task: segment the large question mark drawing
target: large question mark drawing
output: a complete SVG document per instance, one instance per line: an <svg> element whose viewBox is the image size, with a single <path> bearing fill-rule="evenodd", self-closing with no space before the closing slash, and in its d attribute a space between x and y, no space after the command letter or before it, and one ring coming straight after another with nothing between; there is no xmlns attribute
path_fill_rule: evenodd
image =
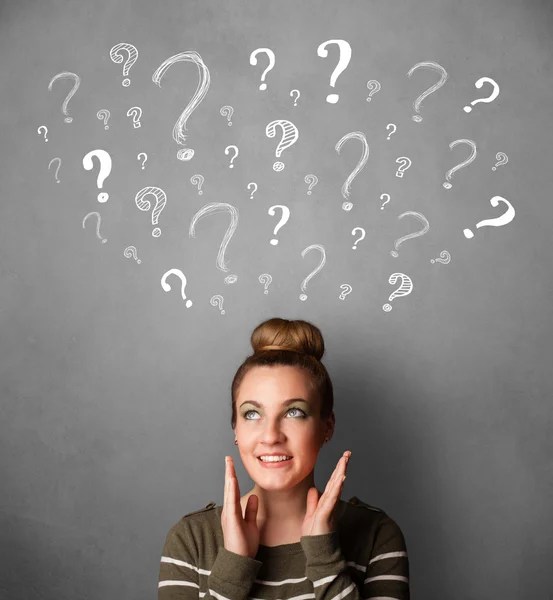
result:
<svg viewBox="0 0 553 600"><path fill-rule="evenodd" d="M149 211L151 205L149 201L144 199L146 195L153 195L156 199L156 203L152 213L152 225L157 225L158 221L159 215L166 205L167 197L165 192L158 187L152 186L147 186L140 190L135 197L135 203L138 208L143 211ZM161 234L161 229L157 226L152 232L152 236L158 238Z"/></svg>
<svg viewBox="0 0 553 600"><path fill-rule="evenodd" d="M131 82L127 76L131 67L136 61L138 57L138 50L134 45L126 43L119 43L112 47L110 51L110 57L113 62L119 64L123 62L124 57L121 51L127 51L128 57L124 64L123 71L123 75L127 78L122 81L122 85L125 87L129 86Z"/></svg>
<svg viewBox="0 0 553 600"><path fill-rule="evenodd" d="M107 124L107 123L111 115L110 111L106 109L100 109L97 113L97 117L99 120L103 120L104 124L104 127L106 130L110 128Z"/></svg>
<svg viewBox="0 0 553 600"><path fill-rule="evenodd" d="M425 216L419 213L412 211L407 211L398 216L398 219L401 219L406 216L411 216L415 217L421 221L424 225L423 229L417 232L412 233L402 237L395 241L394 245L396 249L389 253L394 257L398 257L398 254L397 250L401 243L409 239L415 238L426 234L430 227L429 223Z"/></svg>
<svg viewBox="0 0 553 600"><path fill-rule="evenodd" d="M312 193L312 189L318 182L318 177L313 174L309 174L305 176L304 181L309 184L309 187L307 193L309 195L313 194Z"/></svg>
<svg viewBox="0 0 553 600"><path fill-rule="evenodd" d="M136 106L129 109L126 114L128 116L132 116L133 118L133 127L136 128L140 128L141 126L140 119L142 115L142 110L140 107Z"/></svg>
<svg viewBox="0 0 553 600"><path fill-rule="evenodd" d="M43 125L37 129L37 133L40 135L41 134L41 130L44 130L44 138L45 142L48 142L48 140L46 136L48 131L47 127Z"/></svg>
<svg viewBox="0 0 553 600"><path fill-rule="evenodd" d="M225 314L225 310L223 309L223 305L224 299L222 295L217 294L213 296L212 296L210 300L210 304L213 306L217 306L219 308L221 315Z"/></svg>
<svg viewBox="0 0 553 600"><path fill-rule="evenodd" d="M459 144L464 143L470 146L472 150L471 155L464 161L457 165L451 169L446 173L446 177L447 181L442 184L445 189L449 189L453 186L450 182L453 175L456 171L471 163L475 160L477 153L476 145L474 141L466 139L459 139L449 144L450 149Z"/></svg>
<svg viewBox="0 0 553 600"><path fill-rule="evenodd" d="M61 158L57 157L53 159L52 159L49 164L48 166L48 170L50 170L50 167L54 161L59 161L58 164L58 166L56 170L55 175L57 183L61 182L60 181L58 178L58 173L61 166Z"/></svg>
<svg viewBox="0 0 553 600"><path fill-rule="evenodd" d="M276 137L276 127L281 127L283 133L282 138L277 147L275 154L278 159L284 150L288 148L296 142L299 136L298 128L294 124L287 120L280 119L270 122L266 127L266 136L270 138ZM282 171L285 167L284 163L280 161L276 161L273 165L273 170L277 171Z"/></svg>
<svg viewBox="0 0 553 600"><path fill-rule="evenodd" d="M376 80L371 80L367 82L367 88L372 91L370 91L369 96L366 100L368 103L372 100L371 96L376 93L381 89L381 84Z"/></svg>
<svg viewBox="0 0 553 600"><path fill-rule="evenodd" d="M48 88L51 92L53 83L61 79L71 78L75 79L75 83L72 89L68 94L65 99L62 106L62 112L65 116L64 122L71 123L73 119L68 115L67 106L69 101L73 96L76 92L80 85L81 80L79 76L74 73L70 72L61 72L52 78L49 84Z"/></svg>
<svg viewBox="0 0 553 600"><path fill-rule="evenodd" d="M366 234L366 232L364 228L360 227L356 227L352 230L351 235L356 235L356 232L359 231L362 233L361 237L360 237L355 241L353 246L351 248L355 250L357 247L357 243L364 239Z"/></svg>
<svg viewBox="0 0 553 600"><path fill-rule="evenodd" d="M239 148L235 145L230 145L225 148L225 153L228 157L230 149L234 149L236 151L231 159L229 166L229 168L234 168L233 161L239 154Z"/></svg>
<svg viewBox="0 0 553 600"><path fill-rule="evenodd" d="M250 53L250 65L254 66L257 65L257 55L262 52L266 53L269 59L269 65L264 71L261 78L262 82L259 87L260 90L267 90L267 84L265 83L265 79L266 73L274 67L275 63L275 54L271 49L267 48L259 48Z"/></svg>
<svg viewBox="0 0 553 600"><path fill-rule="evenodd" d="M112 160L110 154L106 151L101 149L97 149L87 153L83 158L83 167L87 170L91 170L94 166L92 158L95 157L100 161L100 169L97 178L97 187L102 190L105 179L110 175L112 165ZM109 197L108 193L103 192L98 194L97 198L99 202L103 203L107 201Z"/></svg>
<svg viewBox="0 0 553 600"><path fill-rule="evenodd" d="M232 126L232 123L231 118L233 114L234 110L232 106L225 105L227 106L223 106L220 110L220 114L223 116L227 116L228 124L230 126Z"/></svg>
<svg viewBox="0 0 553 600"><path fill-rule="evenodd" d="M485 82L490 83L493 87L492 93L489 97L485 98L478 99L471 102L471 106L464 106L463 110L467 113L470 113L472 110L472 106L478 103L484 102L485 103L489 103L496 99L500 92L499 84L492 79L488 77L482 77L475 82L475 86L479 89L482 87Z"/></svg>
<svg viewBox="0 0 553 600"><path fill-rule="evenodd" d="M394 298L408 295L412 292L413 286L412 280L405 274L401 273L395 273L390 276L389 281L390 284L395 285L400 278L403 280L399 288L394 291L389 297L389 301L392 301ZM383 305L383 311L388 312L392 310L392 306L388 304Z"/></svg>
<svg viewBox="0 0 553 600"><path fill-rule="evenodd" d="M187 51L173 56L164 61L153 74L152 79L154 83L161 87L161 79L166 72L174 63L182 61L191 62L197 65L199 76L199 82L195 93L191 100L184 110L175 124L173 130L173 139L178 143L184 145L187 136L182 132L186 129L186 124L189 117L205 96L210 86L210 73L207 67L198 53L194 51ZM194 155L194 150L189 148L184 148L177 151L177 159L184 161L189 161Z"/></svg>
<svg viewBox="0 0 553 600"><path fill-rule="evenodd" d="M181 294L183 299L187 299L185 292L185 289L187 282L186 276L184 274L180 269L169 269L162 277L161 282L162 289L167 292L171 290L171 286L167 283L167 279L170 275L174 275L178 277L181 281ZM186 307L188 308L192 306L193 302L188 299L186 302Z"/></svg>
<svg viewBox="0 0 553 600"><path fill-rule="evenodd" d="M319 57L326 58L328 55L328 50L325 48L330 44L337 44L339 47L339 61L332 74L330 80L330 86L335 88L335 84L338 77L347 67L351 59L352 52L350 44L347 41L339 39L335 39L331 40L328 40L322 43L318 46L317 53ZM339 94L329 94L326 99L327 102L334 104L338 102L339 98Z"/></svg>
<svg viewBox="0 0 553 600"><path fill-rule="evenodd" d="M96 216L97 218L96 236L100 239L101 239L102 243L106 243L108 239L102 238L102 237L99 232L99 230L101 222L101 217L99 213L97 212L90 212L83 218L82 225L83 229L85 228L85 224L87 219L91 216Z"/></svg>
<svg viewBox="0 0 553 600"><path fill-rule="evenodd" d="M487 226L502 226L511 222L514 218L516 213L514 208L508 200L500 196L495 196L490 199L490 203L493 207L497 207L500 201L504 203L508 206L507 210L504 214L497 218L484 220L477 223L476 228ZM473 232L469 229L464 229L463 232L466 238L470 239L474 237Z"/></svg>
<svg viewBox="0 0 553 600"><path fill-rule="evenodd" d="M504 153L499 151L496 155L496 160L499 162L496 162L494 167L491 169L495 171L497 167L508 163L508 156Z"/></svg>
<svg viewBox="0 0 553 600"><path fill-rule="evenodd" d="M196 223L207 215L222 212L230 212L231 221L220 246L216 261L216 265L218 269L227 273L229 269L224 260L224 255L227 247L238 225L239 213L235 207L227 203L219 202L214 202L205 205L194 215L190 223L189 232L189 237L195 237L195 227ZM235 274L230 274L224 279L225 284L233 284L238 278Z"/></svg>
<svg viewBox="0 0 553 600"><path fill-rule="evenodd" d="M314 244L305 248L301 254L304 258L306 254L312 250L319 250L321 253L321 260L318 266L303 280L301 285L301 289L303 293L299 296L300 300L305 301L307 298L307 294L305 294L306 288L308 283L310 279L322 269L326 261L326 254L325 250L323 246L319 244Z"/></svg>
<svg viewBox="0 0 553 600"><path fill-rule="evenodd" d="M418 63L411 68L407 74L410 78L412 74L416 69L423 68L428 68L436 71L442 75L439 81L424 92L413 102L413 107L417 115L413 115L412 118L415 122L421 122L423 118L419 115L420 111L420 104L426 97L434 92L444 85L448 77L446 70L440 65L432 61L422 62Z"/></svg>
<svg viewBox="0 0 553 600"><path fill-rule="evenodd" d="M340 153L340 149L345 142L350 139L357 139L361 141L363 149L362 155L355 169L351 173L342 186L341 191L343 197L347 200L350 193L350 186L353 180L364 167L369 157L369 147L364 133L357 131L344 135L336 144L335 149L339 155ZM343 210L347 211L351 210L353 203L349 202L344 202L342 205Z"/></svg>
<svg viewBox="0 0 553 600"><path fill-rule="evenodd" d="M281 227L285 225L289 219L290 215L290 211L288 207L284 205L273 205L268 210L268 214L272 216L276 214L274 209L280 208L282 211L281 219L275 228L274 227L273 233L275 236ZM278 239L274 238L270 240L271 245L278 245Z"/></svg>
<svg viewBox="0 0 553 600"><path fill-rule="evenodd" d="M197 185L198 187L198 194L201 195L203 194L203 190L202 192L201 187L203 185L204 181L204 177L200 174L196 174L192 176L190 180L193 185Z"/></svg>
<svg viewBox="0 0 553 600"><path fill-rule="evenodd" d="M264 284L264 294L268 294L268 288L270 284L272 281L272 277L269 273L264 273L259 276L258 279L259 282Z"/></svg>

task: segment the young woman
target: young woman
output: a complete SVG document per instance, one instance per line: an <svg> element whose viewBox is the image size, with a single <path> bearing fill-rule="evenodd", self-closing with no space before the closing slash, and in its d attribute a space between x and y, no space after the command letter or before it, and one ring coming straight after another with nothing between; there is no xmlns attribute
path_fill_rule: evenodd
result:
<svg viewBox="0 0 553 600"><path fill-rule="evenodd" d="M351 451L344 451L323 493L314 486L314 468L321 446L331 438L334 430L333 387L328 372L320 360L324 353L324 341L319 328L305 321L274 318L260 324L252 333L251 341L254 352L239 368L232 383L232 423L242 463L256 485L241 498L232 458L225 456L225 484L223 505L209 504L203 509L186 515L169 530L163 547L158 584L158 600L196 600L207 595L218 600L245 600L249 597L273 600L299 597L319 600L409 600L409 568L406 544L400 528L384 511L353 498L345 502L340 497Z"/></svg>

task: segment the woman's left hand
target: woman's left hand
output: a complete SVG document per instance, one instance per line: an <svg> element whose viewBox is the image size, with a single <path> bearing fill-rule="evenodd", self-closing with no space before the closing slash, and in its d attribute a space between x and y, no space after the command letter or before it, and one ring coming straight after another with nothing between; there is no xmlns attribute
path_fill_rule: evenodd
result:
<svg viewBox="0 0 553 600"><path fill-rule="evenodd" d="M318 490L314 487L309 489L307 495L306 514L302 525L301 532L301 536L309 536L320 535L330 533L335 530L336 522L335 514L346 474L347 464L348 460L351 455L351 451L346 451L340 459L322 495L318 499Z"/></svg>

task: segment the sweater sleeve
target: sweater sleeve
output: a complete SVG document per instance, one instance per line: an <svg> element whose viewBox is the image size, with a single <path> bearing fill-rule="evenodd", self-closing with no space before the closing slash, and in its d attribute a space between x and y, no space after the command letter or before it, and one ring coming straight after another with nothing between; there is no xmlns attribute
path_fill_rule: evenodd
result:
<svg viewBox="0 0 553 600"><path fill-rule="evenodd" d="M198 561L198 553L196 543L191 530L190 524L186 519L172 528L167 535L162 552L158 583L158 600L198 600L200 591L200 571L207 576L208 597L227 598L231 600L246 600L258 572L262 565L260 561L231 552L221 546L210 571L202 568Z"/></svg>
<svg viewBox="0 0 553 600"><path fill-rule="evenodd" d="M405 540L399 526L383 512L377 524L374 543L368 564L360 565L349 563L352 567L365 573L362 586L357 586L350 576L348 567L341 550L337 530L327 534L312 536L302 536L301 541L306 559L306 577L313 583L315 600L329 600L336 598L351 600L410 600L409 581L409 566Z"/></svg>

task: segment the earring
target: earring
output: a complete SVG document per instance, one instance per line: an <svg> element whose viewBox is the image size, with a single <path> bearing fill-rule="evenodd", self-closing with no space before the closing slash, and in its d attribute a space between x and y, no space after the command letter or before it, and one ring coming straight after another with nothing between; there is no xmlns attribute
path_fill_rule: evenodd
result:
<svg viewBox="0 0 553 600"><path fill-rule="evenodd" d="M235 439L234 444L237 445L238 444L237 439Z"/></svg>
<svg viewBox="0 0 553 600"><path fill-rule="evenodd" d="M324 443L326 443L330 440L328 439L330 438L326 437L325 436Z"/></svg>

